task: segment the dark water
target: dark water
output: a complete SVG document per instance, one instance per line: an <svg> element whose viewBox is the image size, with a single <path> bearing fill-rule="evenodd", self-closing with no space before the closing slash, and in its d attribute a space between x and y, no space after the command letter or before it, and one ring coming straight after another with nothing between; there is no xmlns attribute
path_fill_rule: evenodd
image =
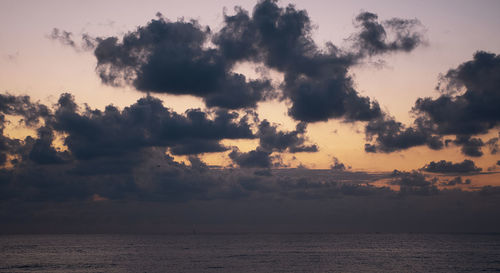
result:
<svg viewBox="0 0 500 273"><path fill-rule="evenodd" d="M264 234L214 235L201 234L197 235L30 235L0 236L0 272L251 272L500 272L500 235L442 234Z"/></svg>

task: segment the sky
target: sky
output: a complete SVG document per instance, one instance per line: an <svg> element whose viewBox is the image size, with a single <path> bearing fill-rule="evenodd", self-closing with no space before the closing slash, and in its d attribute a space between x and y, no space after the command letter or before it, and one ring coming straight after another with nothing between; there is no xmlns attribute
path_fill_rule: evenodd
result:
<svg viewBox="0 0 500 273"><path fill-rule="evenodd" d="M319 231L324 232L381 231L499 232L500 224L496 217L500 200L500 130L500 44L499 1L182 1L2 1L0 20L0 216L10 220L0 224L0 232L182 232L195 226L208 232L257 231Z"/></svg>

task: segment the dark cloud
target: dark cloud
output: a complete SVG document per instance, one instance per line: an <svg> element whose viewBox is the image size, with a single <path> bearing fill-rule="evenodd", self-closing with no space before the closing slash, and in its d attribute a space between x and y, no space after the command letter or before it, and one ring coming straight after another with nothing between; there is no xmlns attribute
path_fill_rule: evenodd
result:
<svg viewBox="0 0 500 273"><path fill-rule="evenodd" d="M292 5L280 8L275 0L262 0L256 4L251 15L241 8L235 8L235 15L224 15L224 23L220 31L214 33L194 20L171 22L160 15L155 19L120 38L116 37L95 38L95 56L97 60L97 72L105 84L114 85L130 84L140 91L176 94L186 94L201 97L208 107L219 107L233 109L256 107L257 102L272 98L280 97L291 102L289 113L295 120L308 122L325 121L332 118L342 118L349 121L366 121L379 117L382 113L377 102L367 97L360 96L354 87L353 81L348 74L349 68L366 55L366 48L373 48L373 41L362 38L356 40L360 46L355 52L342 51L329 42L322 48L316 44L312 38L313 27L306 11L297 9ZM380 23L371 19L360 25L363 29L359 35L364 38L372 29L367 25L374 23L381 32L379 40L384 46L368 55L385 53L391 51L410 51L421 43L422 35L416 28L418 20L391 19ZM245 61L257 63L284 73L284 81L280 86L282 93L278 94L268 79L249 80L243 75L233 72L235 64ZM385 27L395 38L389 42L386 38ZM366 17L365 13L358 16L359 20ZM206 46L210 40L214 46Z"/></svg>
<svg viewBox="0 0 500 273"><path fill-rule="evenodd" d="M462 153L471 156L482 156L481 147L485 145L480 138L471 138L472 135L483 134L496 127L500 124L500 111L498 106L500 102L500 78L496 75L500 74L500 57L496 54L479 51L474 54L473 60L468 61L449 71L442 77L442 81L438 87L442 89L443 93L438 99L426 98L421 98L416 101L413 112L426 118L439 135L456 135L455 144L462 146Z"/></svg>
<svg viewBox="0 0 500 273"><path fill-rule="evenodd" d="M85 33L81 35L81 41L77 42L73 37L74 36L72 32L70 32L56 28L53 28L52 32L46 37L52 40L57 41L66 46L72 47L74 49L78 52L83 51L89 51L95 49L96 45L100 40L99 38L95 38Z"/></svg>
<svg viewBox="0 0 500 273"><path fill-rule="evenodd" d="M361 121L373 122L367 130L367 137L371 139L376 135L375 144L368 144L367 151L373 152L377 151L390 152L424 144L434 149L441 149L443 145L441 139L419 125L406 128L401 124L388 118L381 110L377 101L360 95L354 87L354 83L349 74L349 69L366 57L396 51L411 51L423 42L423 33L419 21L396 18L379 22L376 14L364 12L355 17L360 31L349 39L355 43L355 49L343 50L330 43L320 46L312 39L312 23L306 10L297 10L293 4L282 8L273 0L262 0L255 5L251 14L238 6L234 15L224 14L224 22L220 31L214 33L194 20L170 22L159 13L156 18L119 38L115 37L92 38L85 36L90 47L95 44L94 54L97 59L97 71L103 82L110 85L130 84L140 91L176 94L186 94L201 97L208 107L217 107L233 109L253 107L260 101L277 97L290 102L289 115L296 120L304 122L326 121L333 118L341 118L348 122ZM276 91L268 79L249 80L243 75L233 72L234 65L248 60L283 73L284 80ZM277 140L291 152L314 152L318 148L314 145L305 146L300 143L303 139L292 134L261 138L261 148L265 151L284 150L275 143L266 143L263 138L271 142ZM208 151L221 151L226 148L212 142L197 143ZM171 150L178 154L189 154L193 145L181 145ZM59 30L54 30L54 37L70 37L71 33L60 34ZM385 129L393 130L389 132L374 132ZM281 142L296 141L294 145Z"/></svg>
<svg viewBox="0 0 500 273"><path fill-rule="evenodd" d="M466 159L462 162L458 163L454 163L449 161L442 160L437 162L432 161L423 167L422 170L429 172L442 173L461 173L480 172L482 169L476 166L474 162Z"/></svg>
<svg viewBox="0 0 500 273"><path fill-rule="evenodd" d="M61 30L57 28L53 28L52 32L51 33L48 37L50 39L58 41L65 45L72 47L76 47L76 44L72 37L73 35L72 33L67 31Z"/></svg>
<svg viewBox="0 0 500 273"><path fill-rule="evenodd" d="M94 53L97 60L97 71L103 82L112 85L131 84L140 91L175 94L184 94L196 96L203 98L207 105L233 109L249 107L255 107L257 102L264 100L271 96L272 87L268 79L248 80L244 75L231 72L234 62L224 56L219 50L205 46L211 34L210 28L201 26L195 21L183 21L171 22L159 15L157 19L150 21L147 25L130 32L120 39L116 37L103 38L98 40Z"/></svg>
<svg viewBox="0 0 500 273"><path fill-rule="evenodd" d="M247 152L240 152L236 147L229 155L232 161L239 165L240 167L249 168L268 168L272 167L272 163L271 152L265 151L258 149Z"/></svg>
<svg viewBox="0 0 500 273"><path fill-rule="evenodd" d="M411 19L411 20L396 18L379 22L376 14L368 12L362 12L356 17L357 27L362 30L352 38L362 53L370 55L380 54L395 51L410 51L414 49L419 45L423 43L423 36L422 31L418 31L417 28L421 28L421 23L416 19ZM389 35L394 37L392 39L388 38Z"/></svg>
<svg viewBox="0 0 500 273"><path fill-rule="evenodd" d="M96 177L100 177L104 178L108 176L117 176L130 175L134 169L146 160L145 155L147 153L143 151L130 151L127 153L120 156L104 156L83 160L75 160L69 167L68 173L73 176Z"/></svg>
<svg viewBox="0 0 500 273"><path fill-rule="evenodd" d="M100 38L96 38L91 36L88 34L84 33L81 37L81 43L80 48L83 50L87 51L94 50L97 45L98 42L100 42Z"/></svg>
<svg viewBox="0 0 500 273"><path fill-rule="evenodd" d="M499 139L498 137L494 137L496 138L492 138L485 142L485 147L486 145L489 149L491 154L496 154L500 151L500 147L498 143Z"/></svg>
<svg viewBox="0 0 500 273"><path fill-rule="evenodd" d="M365 183L376 180L380 175L372 174L343 172L335 174L330 172L307 170L270 170L271 161L265 161L268 154L263 154L265 164L257 165L260 159L259 155L254 152L235 154L229 156L237 156L240 164L244 167L269 167L262 170L239 168L226 169L209 167L197 157L189 156L189 165L175 161L171 156L165 154L165 148L150 147L118 156L105 156L84 160L74 160L61 164L32 164L24 162L9 169L0 169L1 183L0 200L47 201L55 201L59 202L92 200L96 196L107 200L182 202L193 200L231 200L262 197L296 199L326 199L345 195L365 195L361 192L378 192L377 188L370 187L365 190L363 185L350 189L342 188L342 183Z"/></svg>
<svg viewBox="0 0 500 273"><path fill-rule="evenodd" d="M191 165L191 168L198 171L203 172L209 169L206 163L202 161L199 157L195 156L189 156L188 159Z"/></svg>
<svg viewBox="0 0 500 273"><path fill-rule="evenodd" d="M456 177L440 184L443 186L447 186L464 185L470 185L472 180L468 179L463 180L461 176L458 176Z"/></svg>
<svg viewBox="0 0 500 273"><path fill-rule="evenodd" d="M268 120L264 120L259 123L258 128L257 137L259 137L259 146L254 150L244 153L235 148L229 155L233 162L242 167L253 167L268 168L274 166L283 166L279 156L272 156L271 154L275 152L281 153L282 152L296 153L301 152L318 152L318 147L314 144L306 144L307 139L305 136L307 124L303 122L297 123L295 131L279 131L276 125L271 125Z"/></svg>
<svg viewBox="0 0 500 273"><path fill-rule="evenodd" d="M378 215L396 215L386 220L405 218L403 222L419 215L430 215L421 212L439 208L450 214L450 209L442 204L474 204L474 206L463 205L456 207L457 214L464 218L464 210L482 204L480 199L469 201L479 193L441 190L436 189L434 180L415 172L395 172L392 176L386 173L369 173L345 171L296 169L277 169L215 168L208 166L196 156L188 156L189 164L178 162L165 153L168 147L147 146L124 153L116 154L112 153L84 159L75 158L62 164L40 164L31 160L23 161L10 168L0 168L0 211L3 221L1 225L3 233L17 225L39 231L41 222L53 223L59 217L58 223L66 223L51 231L61 231L75 223L80 227L97 223L112 230L109 217L115 222L130 218L134 224L135 208L144 206L149 208L139 213L142 220L161 219L180 219L206 217L210 223L217 223L229 228L231 223L240 222L228 213L228 209L241 216L241 211L253 210L256 206L261 209L252 216L252 222L266 223L262 217L284 217L278 222L304 217L306 228L310 228L310 222L328 218L316 214L325 210L327 204L332 204L328 214L352 220L353 214L359 209L360 220L368 209L378 208L372 213L379 213L375 218L380 220ZM70 95L63 95L48 126L58 120L61 109L92 119L85 113L97 111L90 109L80 112ZM401 186L401 192L370 184L387 177L391 178L391 184ZM49 148L50 131L44 126L40 127L38 138ZM497 195L495 189L483 188L481 192L481 198L488 198L489 206ZM159 217L151 214L159 205L165 216ZM125 109L137 107L131 106L118 112L122 115L133 115ZM422 210L415 212L406 210L423 206ZM398 203L398 209L393 212L395 199ZM33 209L23 210L31 204L36 204ZM386 223L379 228L389 228L393 226ZM244 153L239 153L240 160L245 161ZM148 110L141 113L152 115L153 111ZM201 210L192 211L199 203ZM191 207L191 212L178 208ZM282 213L290 213L293 207L293 213L285 217ZM284 208L279 212L272 212L277 208ZM221 203L225 204L216 208L212 206ZM116 209L106 210L116 204ZM147 109L153 107L149 101ZM188 114L181 116L188 120ZM445 213L435 213L442 217ZM196 227L206 227L202 223ZM44 210L52 204L53 208ZM420 195L417 199L412 195ZM273 165L272 160L267 165Z"/></svg>
<svg viewBox="0 0 500 273"><path fill-rule="evenodd" d="M355 54L342 52L331 43L327 44L325 49L321 49L312 39L310 18L305 10L297 10L292 4L285 8L279 7L275 1L261 1L255 6L251 18L246 11L236 9L236 15L230 16L225 16L225 27L215 36L214 43L220 46L221 51L235 58L262 62L267 66L284 73L283 96L292 103L288 113L296 120L310 122L325 121L331 118L344 118L350 120L368 120L380 114L380 109L377 103L366 97L361 97L353 87L352 79L347 75L349 67L357 62Z"/></svg>
<svg viewBox="0 0 500 273"><path fill-rule="evenodd" d="M408 172L395 170L392 174L393 179L390 182L390 184L399 186L399 190L400 194L405 195L409 195L413 194L420 195L426 195L437 194L439 191L435 185L438 179L428 179L425 175L420 172L416 171Z"/></svg>
<svg viewBox="0 0 500 273"><path fill-rule="evenodd" d="M448 135L456 135L455 140L446 140L446 146L451 143L461 147L461 152L467 156L478 157L483 155L482 147L487 146L494 155L498 150L498 138L493 138L485 142L480 138L472 136L488 133L492 129L497 128L500 123L500 113L498 105L500 104L500 81L498 76L500 69L500 57L492 53L479 51L474 54L473 60L465 62L454 69L449 70L442 78L438 87L443 93L435 99L429 97L417 99L412 111L416 118L413 126L407 127L391 118L385 117L371 120L366 127L367 140L374 140L376 144L368 144L365 150L369 152L377 151L390 152L404 149L415 146L426 145L432 149L439 149L443 147L442 137Z"/></svg>
<svg viewBox="0 0 500 273"><path fill-rule="evenodd" d="M54 117L50 124L58 131L67 134L64 140L65 144L74 156L79 159L89 159L101 156L118 156L147 147L170 147L173 154L196 154L210 152L219 152L228 150L218 142L223 139L250 139L255 137L246 117L238 118L238 114L221 110L215 112L212 120L208 114L198 109L190 109L183 115L178 114L164 107L161 101L149 96L139 100L134 104L122 110L110 105L103 111L88 108L80 113L70 94L63 94L60 99Z"/></svg>
<svg viewBox="0 0 500 273"><path fill-rule="evenodd" d="M417 119L412 127L408 127L397 121L395 119L385 114L380 118L369 121L365 127L366 140L376 142L373 144L365 143L365 152L383 152L388 153L402 150L421 145L426 145L430 148L436 150L442 149L444 145L441 137L434 135L432 129L421 119Z"/></svg>
<svg viewBox="0 0 500 273"><path fill-rule="evenodd" d="M10 152L15 144L12 140L4 135L4 128L3 121L4 117L0 115L0 121L2 121L2 123L0 129L0 166L4 165L7 161L7 156Z"/></svg>
<svg viewBox="0 0 500 273"><path fill-rule="evenodd" d="M16 116L20 118L19 122L24 125L33 128L39 124L41 120L50 116L50 110L44 105L40 104L37 102L32 102L29 96L16 96L8 94L0 94L0 166L4 165L8 159L8 155L13 156L22 153L25 149L23 141L5 136L5 125L9 122L6 118L6 115ZM33 143L32 137L26 140ZM40 143L35 147L40 148ZM14 159L14 163L18 160Z"/></svg>
<svg viewBox="0 0 500 273"><path fill-rule="evenodd" d="M195 154L206 153L223 152L229 150L229 148L224 146L217 140L200 140L196 139L192 140L188 139L185 139L175 144L170 147L170 152L175 155L190 155ZM181 143L185 141L187 143Z"/></svg>
<svg viewBox="0 0 500 273"><path fill-rule="evenodd" d="M376 153L377 150L375 145L370 144L366 143L364 148L365 152L370 153Z"/></svg>
<svg viewBox="0 0 500 273"><path fill-rule="evenodd" d="M38 124L40 118L44 118L50 116L50 111L48 107L44 105L37 102L32 102L29 96L16 96L8 94L0 94L0 113L4 115L10 115L21 116L21 122L28 126L32 126Z"/></svg>
<svg viewBox="0 0 500 273"><path fill-rule="evenodd" d="M203 198L211 186L210 181L215 177L203 177L201 173L204 168L203 163L191 159L191 167L175 162L172 157L167 156L164 149L148 148L139 152L135 152L119 157L101 157L90 160L76 161L62 165L45 165L23 164L18 166L12 170L9 180L5 181L10 196L2 196L3 200L13 198L26 201L34 200L45 201L52 201L91 200L95 194L106 199L127 200L180 201L185 201L198 198Z"/></svg>
<svg viewBox="0 0 500 273"><path fill-rule="evenodd" d="M288 112L290 116L297 120L309 122L326 121L332 118L344 118L351 121L359 120L364 121L370 120L381 115L380 107L376 101L372 101L367 97L362 97L356 92L352 86L352 81L346 73L331 72L329 68L325 68L325 72L322 76L314 77L310 77L298 75L291 75L286 78L284 89L286 96L292 101L292 105Z"/></svg>
<svg viewBox="0 0 500 273"><path fill-rule="evenodd" d="M482 147L486 145L483 143L482 139L478 138L473 138L467 135L466 136L462 135L458 135L454 141L455 145L461 146L461 152L465 155L473 157L479 157L483 156Z"/></svg>
<svg viewBox="0 0 500 273"><path fill-rule="evenodd" d="M229 156L237 164L243 167L254 167L267 168L279 166L285 166L278 153L317 152L317 145L307 143L305 123L299 123L294 131L280 131L276 125L272 125L266 120L259 122L257 116L251 110L241 117L238 113L221 110L205 112L198 109L191 109L180 115L165 107L159 99L149 96L140 99L135 103L121 110L112 105L106 106L104 110L92 109L87 105L83 108L76 104L72 95L67 93L61 95L52 112L42 105L33 106L28 97L5 97L1 105L4 113L25 116L24 122L30 126L34 126L40 118L44 119L44 126L38 127L38 138L28 137L24 140L10 139L3 135L0 148L2 152L2 163L5 164L9 155L13 156L17 163L28 160L37 164L56 164L72 162L69 172L80 176L129 173L144 161L143 150L156 147L167 148L173 155L194 155L213 152L222 152L230 149L219 142L225 139L250 139L259 138L259 147L254 151L242 153L235 148ZM52 145L56 134L61 137L68 150L62 151ZM258 123L256 133L252 132L253 123Z"/></svg>
<svg viewBox="0 0 500 273"><path fill-rule="evenodd" d="M338 158L334 157L333 158L333 164L329 167L333 170L338 171L346 171L347 169L351 169L351 166L347 166L344 163L340 162Z"/></svg>
<svg viewBox="0 0 500 273"><path fill-rule="evenodd" d="M280 152L287 151L291 153L302 152L317 152L318 148L316 144L305 145L306 139L304 135L306 132L306 123L298 123L295 130L290 132L278 131L277 126L270 124L267 120L263 120L258 127L258 131L257 135L260 139L259 146L262 150L267 151L276 151Z"/></svg>
<svg viewBox="0 0 500 273"><path fill-rule="evenodd" d="M39 164L58 164L65 163L66 159L70 158L70 155L66 152L60 152L55 149L52 144L54 139L54 133L51 128L45 127L40 127L37 131L38 138L34 141L33 145L29 154L29 158L33 161Z"/></svg>

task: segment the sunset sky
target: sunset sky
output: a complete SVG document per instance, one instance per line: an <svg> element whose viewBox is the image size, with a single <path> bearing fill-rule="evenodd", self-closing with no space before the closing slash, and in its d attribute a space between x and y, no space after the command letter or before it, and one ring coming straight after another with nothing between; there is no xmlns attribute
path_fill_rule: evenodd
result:
<svg viewBox="0 0 500 273"><path fill-rule="evenodd" d="M166 230L181 231L185 226L198 225L209 231L253 230L292 231L400 230L453 231L500 231L500 221L491 219L500 206L500 54L500 2L494 1L178 1L1 1L0 13L0 215L10 220L1 224L5 232L41 232L49 230L84 232L103 231L158 231L155 224ZM124 223L133 223L130 228L116 229ZM370 212L381 217L366 217ZM249 220L241 215L255 215Z"/></svg>

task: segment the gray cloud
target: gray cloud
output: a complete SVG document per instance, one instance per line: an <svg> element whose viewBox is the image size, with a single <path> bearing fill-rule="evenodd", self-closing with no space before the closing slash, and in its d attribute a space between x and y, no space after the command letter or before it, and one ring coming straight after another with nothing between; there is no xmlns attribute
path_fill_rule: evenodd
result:
<svg viewBox="0 0 500 273"><path fill-rule="evenodd" d="M21 118L19 122L29 127L33 128L38 125L42 118L47 118L50 114L50 110L44 105L40 104L37 102L32 102L29 96L16 96L8 94L0 94L0 166L4 165L8 159L7 155L13 155L21 153L23 149L21 140L11 138L5 135L5 126L7 122L5 115L21 116ZM48 140L47 138L46 143L47 145Z"/></svg>
<svg viewBox="0 0 500 273"><path fill-rule="evenodd" d="M412 111L417 117L413 125L405 126L381 110L377 101L360 95L356 90L348 70L366 57L393 52L408 52L423 44L425 39L422 24L416 19L394 18L380 21L377 14L362 11L354 20L359 31L347 39L354 43L351 49L341 49L329 42L321 48L312 38L312 24L307 11L297 9L292 5L285 7L278 6L277 1L262 0L255 5L251 13L236 7L234 15L225 14L221 31L215 32L193 20L170 21L160 14L156 18L121 37L109 37L93 38L86 34L81 38L88 48L94 48L94 54L97 60L97 71L103 82L112 85L130 84L140 91L176 94L188 94L202 98L208 107L235 109L256 107L258 102L279 97L290 102L289 115L297 121L310 122L324 121L334 118L340 118L346 121L369 121L365 131L368 140L365 151L389 153L423 145L436 150L444 147L442 136L456 135L454 144L459 145L465 155L478 157L483 155L482 147L487 146L493 154L497 151L495 141L486 142L472 136L485 133L498 126L497 96L498 81L495 77L499 64L496 54L479 51L474 55L474 59L448 71L442 78L439 87L443 92L439 98L419 98ZM254 62L283 73L284 79L277 90L266 77L251 81L243 75L233 72L234 65L245 61ZM70 46L76 46L71 33L54 29L51 37ZM222 151L228 148L212 143L204 142L196 145L214 151ZM177 154L189 154L192 146L182 145L172 150ZM314 146L302 147L307 151L315 151Z"/></svg>
<svg viewBox="0 0 500 273"><path fill-rule="evenodd" d="M235 15L225 15L222 29L215 33L193 20L189 21L181 20L174 22L168 20L159 13L157 18L121 37L87 38L89 45L95 45L94 54L97 60L97 71L103 83L111 85L132 85L139 91L175 94L187 94L202 98L208 107L217 107L235 109L256 107L257 102L278 97L290 101L289 115L299 121L311 122L324 121L333 118L340 118L350 121L366 121L380 117L382 113L377 102L361 95L354 88L353 80L348 75L349 68L368 55L381 54L393 51L410 51L421 44L422 34L418 27L419 21L395 18L379 23L375 14L364 13L357 16L362 31L356 35L357 48L353 51L341 50L329 42L322 48L313 41L311 22L306 10L297 10L293 5L280 8L275 0L262 0L255 5L252 14L240 8L235 8ZM232 71L236 63L245 61L258 63L284 74L284 80L276 90L269 79L248 80L245 76ZM371 25L375 25L378 40L383 46L373 50L376 41L367 38L375 31ZM389 33L396 38L389 41L385 34ZM57 33L56 38L71 36ZM211 40L213 47L205 46Z"/></svg>
<svg viewBox="0 0 500 273"><path fill-rule="evenodd" d="M369 143L365 149L370 152L377 150L384 152L389 152L401 150L416 146L426 145L433 149L441 149L443 145L441 138L447 135L455 135L456 139L450 142L461 147L461 152L467 156L478 157L483 155L482 147L487 146L492 153L496 153L498 139L494 138L485 142L480 138L471 136L488 133L492 129L498 128L500 120L500 113L497 106L500 102L499 89L500 91L500 83L498 75L500 70L500 57L495 54L479 51L474 54L473 60L465 62L454 69L449 70L442 78L438 87L443 93L435 99L429 97L417 99L412 111L416 118L413 126L407 127L390 118L375 119L369 122L366 128L367 140L374 140L375 144Z"/></svg>
<svg viewBox="0 0 500 273"><path fill-rule="evenodd" d="M4 115L14 115L21 116L21 122L28 126L37 125L41 118L49 116L50 112L49 108L46 106L37 102L32 102L29 96L18 96L7 94L0 94L0 112Z"/></svg>
<svg viewBox="0 0 500 273"><path fill-rule="evenodd" d="M86 106L83 110L69 94L62 94L53 110L32 101L26 96L1 95L0 102L3 125L7 114L22 117L21 121L26 125L37 129L37 136L21 139L11 139L2 135L2 153L13 158L11 167L0 169L0 202L61 202L74 201L83 202L97 198L101 200L121 200L179 202L194 200L236 200L261 196L298 199L330 198L334 196L364 194L368 192L377 192L377 188L343 187L329 175L317 177L308 173L271 172L270 167L280 164L279 157L270 153L309 151L316 146L306 145L306 125L300 122L294 131L287 132L278 130L277 126L265 121L258 123L257 132L253 134L248 116L239 117L237 113L220 110L207 113L194 108L181 115L165 108L160 100L147 96L122 110L110 105L103 111ZM229 156L242 167L264 167L269 169L259 170L243 168L227 169L211 168L194 155L189 157L189 165L177 162L167 154L167 150L180 154L195 154L214 151L209 149L212 144L217 146L222 139L250 139L260 137L260 148L248 153L232 152ZM358 182L375 180L378 175L353 173L351 178ZM68 150L61 151L53 145L56 135L62 137ZM259 122L255 115L252 120Z"/></svg>
<svg viewBox="0 0 500 273"><path fill-rule="evenodd" d="M500 102L500 81L498 76L500 69L500 57L496 54L479 51L474 54L473 60L465 62L454 69L449 70L443 77L443 81L439 87L445 86L443 93L438 99L426 98L417 99L413 112L422 115L436 128L436 133L443 135L457 135L455 143L462 146L462 153L471 156L482 156L481 148L484 144L480 138L471 138L472 135L483 134L496 127L500 124L500 111L497 106Z"/></svg>
<svg viewBox="0 0 500 273"><path fill-rule="evenodd" d="M203 112L197 109L178 114L164 107L158 99L146 97L121 110L110 105L103 111L87 107L81 110L70 94L63 94L54 109L47 109L23 97L11 97L3 105L4 112L23 116L24 123L38 129L38 136L16 141L19 161L10 168L0 168L0 214L5 221L0 224L2 232L39 232L51 230L57 232L93 230L101 232L115 231L124 226L130 231L146 230L150 232L171 230L173 223L190 228L194 224L204 229L215 223L234 231L242 210L254 214L249 229L258 230L254 225L262 225L264 230L274 223L303 223L302 229L311 231L312 225L330 229L336 226L318 219L331 219L321 214L327 207L330 217L335 216L335 223L342 218L346 226L359 227L360 222L354 218L365 219L362 226L369 230L400 230L425 229L437 231L436 221L452 222L426 213L426 218L419 218L429 205L439 212L461 211L456 213L476 223L482 221L479 215L484 202L493 202L498 194L495 188L481 188L480 193L438 190L433 179L416 172L370 173L346 171L344 163L334 162L338 169L344 166L343 171L296 169L268 169L274 165L270 152L292 151L291 147L309 146L305 137L305 126L300 122L293 131L281 131L266 121L259 122L255 134L250 129L249 118L226 111ZM246 168L212 168L195 156L188 157L189 164L177 162L165 152L179 146L191 143L191 138L207 142L228 138L258 138L262 138L264 169ZM163 222L137 229L135 215L140 215L143 220L170 218L169 225L163 226ZM63 132L69 151L62 152L53 147L54 137ZM392 184L401 187L400 192L371 184L383 178L389 178ZM252 153L234 153L243 164L256 164L250 158ZM418 218L417 222L408 227L399 225ZM374 218L366 219L355 215L365 215L368 210ZM285 146L275 145L275 139L284 139ZM170 217L157 217L156 210L166 213ZM476 226L467 225L464 230L481 230ZM467 180L454 179L450 182L466 184ZM451 208L450 204L465 204L465 206ZM394 210L395 199L402 208ZM194 215L205 215L203 219ZM92 222L93 229L87 229Z"/></svg>
<svg viewBox="0 0 500 273"><path fill-rule="evenodd" d="M233 162L237 163L240 167L259 168L268 168L272 167L271 152L258 149L247 152L240 152L236 147L229 155Z"/></svg>
<svg viewBox="0 0 500 273"><path fill-rule="evenodd" d="M421 172L415 171L408 172L395 170L392 174L393 179L389 182L393 185L397 185L400 187L399 192L402 195L430 195L439 193L437 186L436 188L437 179L433 178L429 179L423 174Z"/></svg>
<svg viewBox="0 0 500 273"><path fill-rule="evenodd" d="M442 160L436 162L432 161L424 166L422 170L429 172L442 173L463 173L480 172L482 169L476 166L474 162L466 159L462 162L458 163L454 163L449 161Z"/></svg>
<svg viewBox="0 0 500 273"><path fill-rule="evenodd" d="M365 152L383 152L388 153L426 144L430 148L436 150L442 149L444 146L440 136L433 135L433 131L431 127L421 119L416 119L413 126L406 126L385 114L381 118L375 119L368 122L365 128L366 139L375 143L373 144L367 143L365 146Z"/></svg>
<svg viewBox="0 0 500 273"><path fill-rule="evenodd" d="M500 147L498 143L499 139L498 137L494 137L496 138L492 138L487 141L486 141L485 145L489 148L491 154L497 154L499 150L500 152Z"/></svg>
<svg viewBox="0 0 500 273"><path fill-rule="evenodd" d="M246 117L238 118L238 114L221 110L213 112L215 116L212 120L207 114L198 109L190 109L183 115L178 114L164 107L161 101L149 96L139 100L134 104L121 110L109 104L104 111L88 109L80 113L70 94L63 94L60 99L53 119L49 123L55 130L67 134L64 141L73 155L79 159L89 159L101 156L117 156L125 154L130 151L136 151L142 148L157 146L170 147L174 154L196 154L210 152L218 152L228 150L218 142L223 139L250 139L255 137Z"/></svg>
<svg viewBox="0 0 500 273"><path fill-rule="evenodd" d="M481 138L473 138L468 135L458 135L454 141L455 145L461 146L461 152L465 155L473 157L480 157L483 155L482 148L485 145Z"/></svg>
<svg viewBox="0 0 500 273"><path fill-rule="evenodd" d="M333 164L329 167L333 170L338 171L346 171L347 169L351 169L351 166L346 166L344 163L340 162L338 158L334 157L333 158Z"/></svg>
<svg viewBox="0 0 500 273"><path fill-rule="evenodd" d="M31 141L31 138L25 139L26 144L30 145L30 142L33 142L29 154L29 159L39 164L62 164L71 157L67 152L60 152L55 149L52 145L54 138L54 132L50 128L46 127L40 127L37 131L38 137Z"/></svg>
<svg viewBox="0 0 500 273"><path fill-rule="evenodd" d="M410 51L414 49L423 42L423 32L415 30L422 25L417 19L405 19L395 18L381 22L378 22L378 17L376 14L368 12L361 12L356 18L360 32L352 38L363 53L368 55L372 55L390 52L393 51ZM390 31L394 38L389 41L387 31Z"/></svg>
<svg viewBox="0 0 500 273"><path fill-rule="evenodd" d="M70 32L58 29L59 28L53 28L52 32L51 33L48 37L49 39L56 40L60 42L64 45L66 45L72 47L76 47L76 42L75 42L72 37L74 35Z"/></svg>
<svg viewBox="0 0 500 273"><path fill-rule="evenodd" d="M464 185L470 185L472 180L468 179L463 180L461 176L458 176L454 178L447 181L443 183L440 184L443 186L447 186Z"/></svg>
<svg viewBox="0 0 500 273"><path fill-rule="evenodd" d="M267 120L263 120L258 127L258 131L257 135L260 139L259 146L262 150L269 151L275 151L282 152L286 150L291 153L302 152L317 152L318 148L316 144L305 145L306 139L304 135L306 132L306 123L298 123L295 130L290 132L278 131L276 126L270 124Z"/></svg>
<svg viewBox="0 0 500 273"><path fill-rule="evenodd" d="M209 28L200 26L196 21L183 21L171 22L159 15L157 19L150 21L147 25L127 34L121 39L115 37L99 38L94 53L97 60L97 71L102 81L107 84L114 85L131 84L140 91L176 94L187 94L203 98L208 107L215 106L232 109L251 107L255 107L257 102L264 100L272 96L272 87L268 79L248 80L244 75L231 72L234 62L228 59L216 49L206 48L205 44L212 33Z"/></svg>
<svg viewBox="0 0 500 273"><path fill-rule="evenodd" d="M500 57L495 54L479 51L474 54L473 60L467 61L460 65L455 69L451 69L444 75L443 80L447 85L448 93L445 93L436 99L426 98L422 98L417 101L415 105L415 111L426 115L434 124L438 125L438 132L442 134L471 135L486 133L490 129L494 128L500 121L500 113L497 106L500 101L500 96L497 91L500 87L500 80L497 76L500 69ZM463 94L458 91L464 90Z"/></svg>
<svg viewBox="0 0 500 273"><path fill-rule="evenodd" d="M229 155L233 162L242 167L252 167L269 168L273 166L283 166L279 161L280 157L270 155L274 152L284 152L286 151L290 153L307 152L318 152L318 147L314 144L305 144L307 140L305 136L307 123L302 122L298 123L294 131L287 132L278 130L276 125L272 125L266 120L264 120L258 124L258 131L256 135L259 137L259 146L254 150L247 152L240 152L236 147ZM274 160L272 159L278 159L278 161Z"/></svg>
<svg viewBox="0 0 500 273"><path fill-rule="evenodd" d="M46 37L51 40L57 41L63 45L68 46L72 48L78 52L85 51L90 51L95 49L96 45L100 42L100 38L95 38L86 33L82 34L80 38L81 40L80 42L76 41L73 37L74 36L72 32L67 31L56 28L53 28L52 32Z"/></svg>
<svg viewBox="0 0 500 273"><path fill-rule="evenodd" d="M251 16L245 11L241 9L236 9L236 14L231 16L225 15L225 25L219 33L215 34L213 40L225 55L236 60L248 60L256 62L262 62L267 66L284 73L283 97L293 103L288 112L295 120L310 122L323 121L333 118L344 118L350 120L368 120L381 114L378 104L366 97L361 97L353 87L352 79L347 74L349 67L357 61L356 54L341 51L331 43L327 44L325 49L321 49L311 38L312 29L310 19L306 11L297 9L292 5L285 8L279 8L275 1L261 1L255 6Z"/></svg>

